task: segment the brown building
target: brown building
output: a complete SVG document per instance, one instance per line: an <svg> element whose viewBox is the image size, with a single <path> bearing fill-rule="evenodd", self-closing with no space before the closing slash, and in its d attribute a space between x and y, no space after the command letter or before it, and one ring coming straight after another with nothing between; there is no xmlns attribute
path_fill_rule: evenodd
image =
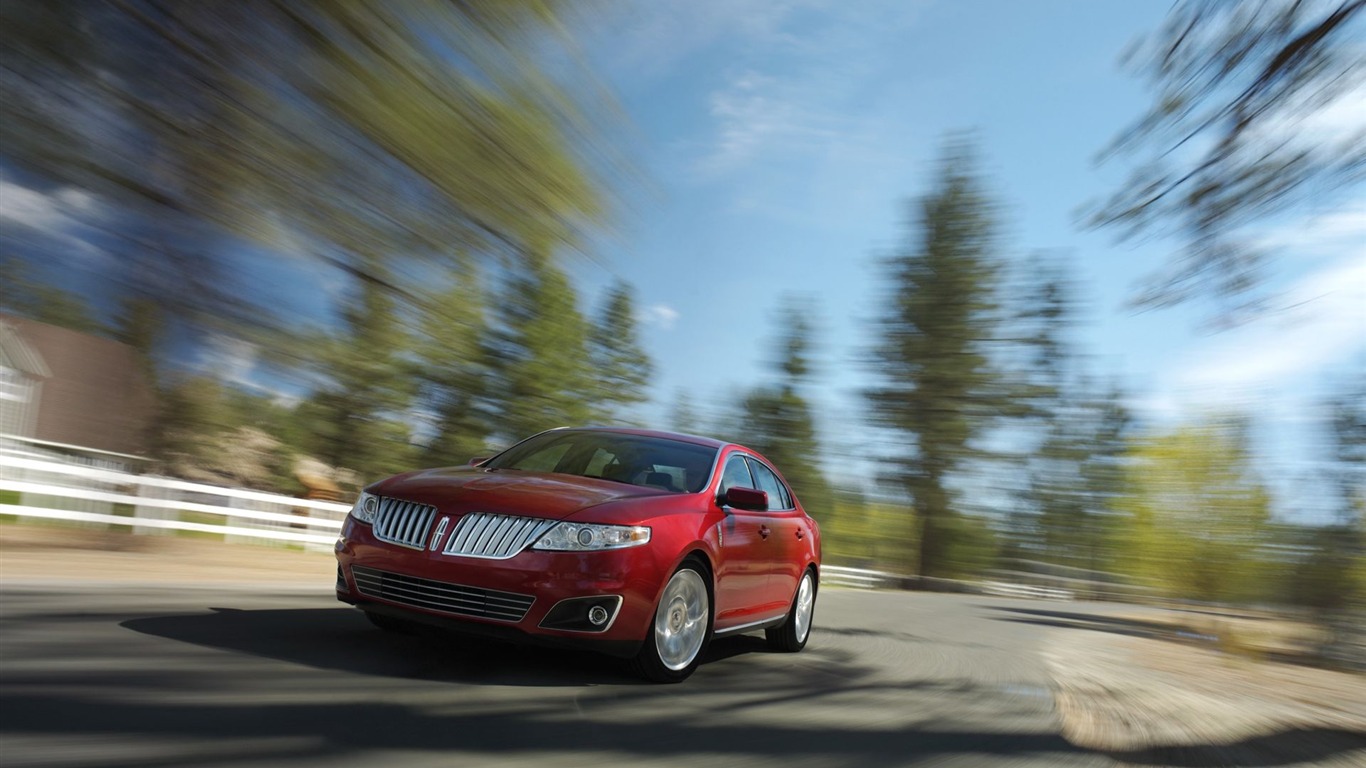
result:
<svg viewBox="0 0 1366 768"><path fill-rule="evenodd" d="M11 435L101 451L140 455L147 451L147 434L156 406L154 390L133 348L119 342L23 318L0 314L0 435Z"/></svg>

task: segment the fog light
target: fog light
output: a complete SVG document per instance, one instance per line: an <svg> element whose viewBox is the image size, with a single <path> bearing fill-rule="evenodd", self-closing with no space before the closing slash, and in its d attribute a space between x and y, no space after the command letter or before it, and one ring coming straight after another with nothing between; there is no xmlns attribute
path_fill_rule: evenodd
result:
<svg viewBox="0 0 1366 768"><path fill-rule="evenodd" d="M595 626L601 626L607 622L609 615L606 609L599 605L595 605L588 610L588 621Z"/></svg>

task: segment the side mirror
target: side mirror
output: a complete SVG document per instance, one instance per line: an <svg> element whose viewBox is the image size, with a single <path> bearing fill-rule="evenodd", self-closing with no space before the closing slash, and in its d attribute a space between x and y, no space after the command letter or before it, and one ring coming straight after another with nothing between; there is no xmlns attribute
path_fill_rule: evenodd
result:
<svg viewBox="0 0 1366 768"><path fill-rule="evenodd" d="M766 511L768 507L768 494L764 491L752 488L742 487L733 487L728 489L723 498L723 504L738 509L757 511Z"/></svg>
<svg viewBox="0 0 1366 768"><path fill-rule="evenodd" d="M469 462L469 466L477 466L489 460L490 457L478 457L472 458Z"/></svg>

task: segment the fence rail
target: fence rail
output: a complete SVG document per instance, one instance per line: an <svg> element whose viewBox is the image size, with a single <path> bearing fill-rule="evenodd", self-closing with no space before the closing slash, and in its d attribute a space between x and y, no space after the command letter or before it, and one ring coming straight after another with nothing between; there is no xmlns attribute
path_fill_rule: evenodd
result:
<svg viewBox="0 0 1366 768"><path fill-rule="evenodd" d="M169 478L143 475L31 457L11 452L0 456L0 514L97 525L127 526L142 534L162 534L175 531L220 534L230 541L293 542L319 549L331 546L350 506L338 503L303 499L255 491L198 484Z"/></svg>

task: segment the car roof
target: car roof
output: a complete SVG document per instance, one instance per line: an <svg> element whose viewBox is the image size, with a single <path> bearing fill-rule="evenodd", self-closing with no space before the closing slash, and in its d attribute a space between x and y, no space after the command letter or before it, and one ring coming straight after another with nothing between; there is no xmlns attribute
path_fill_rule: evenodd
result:
<svg viewBox="0 0 1366 768"><path fill-rule="evenodd" d="M584 426L580 427L566 427L558 428L568 431L600 431L646 437L652 437L686 442L711 448L720 448L731 444L730 443L706 437L666 431L637 428L604 426Z"/></svg>

